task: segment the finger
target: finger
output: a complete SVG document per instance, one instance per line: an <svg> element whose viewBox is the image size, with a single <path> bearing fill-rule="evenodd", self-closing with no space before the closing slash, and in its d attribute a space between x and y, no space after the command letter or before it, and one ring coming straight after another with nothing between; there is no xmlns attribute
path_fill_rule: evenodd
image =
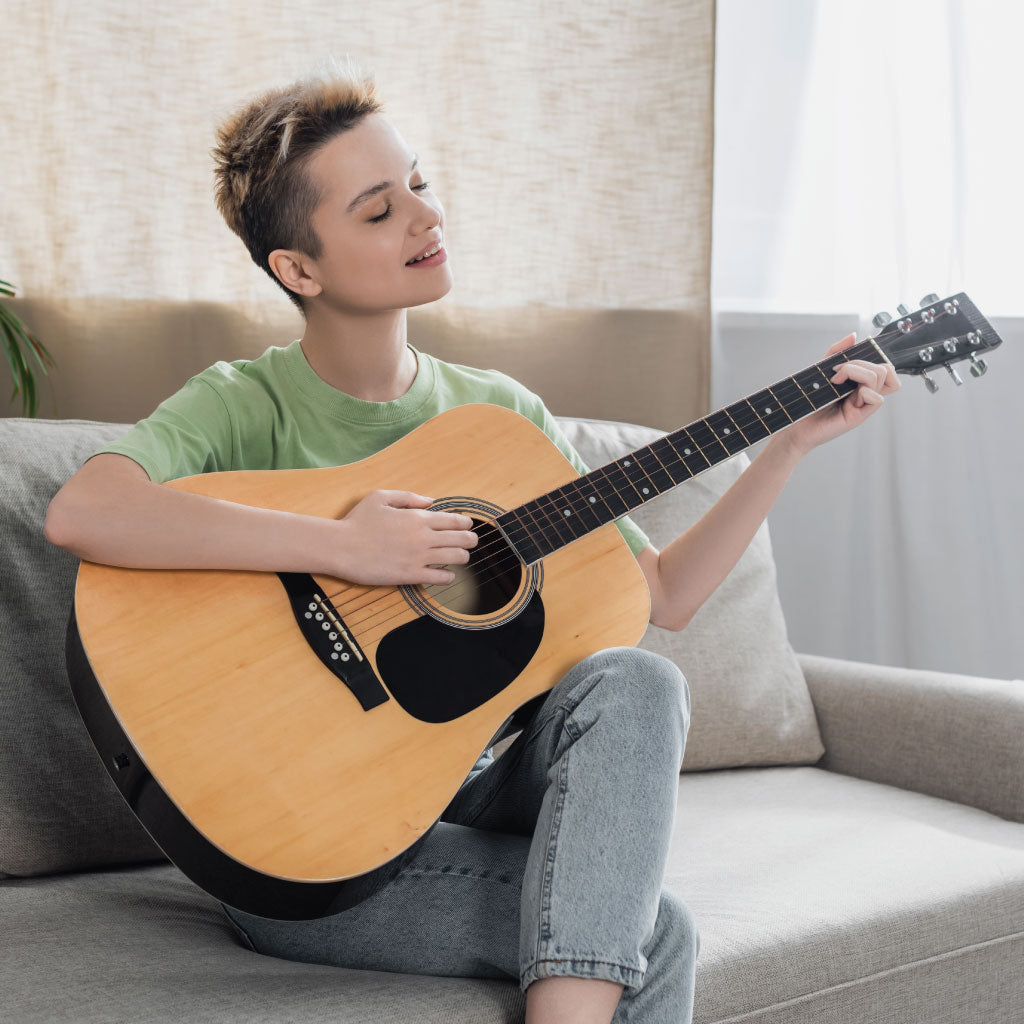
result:
<svg viewBox="0 0 1024 1024"><path fill-rule="evenodd" d="M856 341L856 332L852 332L838 341L831 346L825 354L830 355L852 346Z"/></svg>
<svg viewBox="0 0 1024 1024"><path fill-rule="evenodd" d="M903 386L895 368L890 362L885 364L886 371L883 385L885 390L893 391L898 390Z"/></svg>
<svg viewBox="0 0 1024 1024"><path fill-rule="evenodd" d="M855 380L873 387L878 391L882 390L886 376L886 369L882 366L861 360L855 360L840 365L836 375L840 379L846 379Z"/></svg>
<svg viewBox="0 0 1024 1024"><path fill-rule="evenodd" d="M458 513L439 511L428 514L427 524L433 530L470 530L474 524L471 517Z"/></svg>
<svg viewBox="0 0 1024 1024"><path fill-rule="evenodd" d="M453 565L465 565L470 559L470 552L464 548L452 547L440 547L431 549L430 556L436 560L436 564Z"/></svg>
<svg viewBox="0 0 1024 1024"><path fill-rule="evenodd" d="M441 568L436 568L432 566L427 566L422 570L421 577L413 582L421 584L446 584L454 581L455 575L453 571Z"/></svg>
<svg viewBox="0 0 1024 1024"><path fill-rule="evenodd" d="M460 550L473 549L479 542L479 537L474 531L457 531L445 530L436 533L434 542L437 547L453 547L458 546Z"/></svg>
<svg viewBox="0 0 1024 1024"><path fill-rule="evenodd" d="M881 405L884 401L884 397L876 391L866 386L861 386L856 394L858 401L855 403L857 407L863 407L868 405L873 406Z"/></svg>
<svg viewBox="0 0 1024 1024"><path fill-rule="evenodd" d="M434 502L434 498L421 495L415 492L400 490L382 490L378 492L381 496L383 503L388 506L398 508L426 508Z"/></svg>

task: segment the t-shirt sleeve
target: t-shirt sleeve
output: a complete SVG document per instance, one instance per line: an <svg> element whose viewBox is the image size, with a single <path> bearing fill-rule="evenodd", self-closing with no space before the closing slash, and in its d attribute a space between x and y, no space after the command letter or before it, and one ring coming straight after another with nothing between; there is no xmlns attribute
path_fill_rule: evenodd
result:
<svg viewBox="0 0 1024 1024"><path fill-rule="evenodd" d="M136 424L124 436L92 454L112 453L125 455L140 464L154 483L202 473L230 470L232 458L232 434L230 417L223 399L211 384L197 376L192 378L177 392L162 402L150 415Z"/></svg>
<svg viewBox="0 0 1024 1024"><path fill-rule="evenodd" d="M524 401L516 403L513 407L541 428L569 460L581 475L590 472L590 468L584 462L540 397L512 378L507 378L513 385ZM633 520L627 515L616 520L616 525L635 556L651 543L647 536Z"/></svg>

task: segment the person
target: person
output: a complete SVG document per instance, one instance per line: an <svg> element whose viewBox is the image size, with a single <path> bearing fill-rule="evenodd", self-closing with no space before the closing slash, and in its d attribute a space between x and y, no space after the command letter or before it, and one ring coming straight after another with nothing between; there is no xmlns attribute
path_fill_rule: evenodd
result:
<svg viewBox="0 0 1024 1024"><path fill-rule="evenodd" d="M229 226L304 317L303 337L251 360L220 361L196 376L120 439L91 456L53 498L44 526L47 539L86 560L142 568L204 568L323 573L363 584L432 584L450 581L477 541L468 516L429 509L436 496L390 488L369 492L340 520L255 508L160 486L163 481L200 472L341 465L373 454L445 408L469 402L504 404L536 422L583 473L588 470L538 396L504 373L446 363L409 344L406 309L441 299L453 285L444 209L416 156L387 116L372 77L349 63L250 99L219 126L215 150L216 203ZM634 648L612 648L583 659L556 682L499 759L487 748L408 864L370 898L338 914L310 921L272 921L222 905L240 941L259 953L309 962L426 974L516 978L525 992L527 1024L618 1021L690 1021L700 930L685 901L661 887L691 706L686 680L670 661ZM652 624L682 630L739 559L803 454L865 421L899 385L892 366L838 358L833 383L857 382L850 395L776 433L715 506L659 553L627 515L615 524L635 555L650 590ZM826 357L854 344L851 334L829 348Z"/></svg>

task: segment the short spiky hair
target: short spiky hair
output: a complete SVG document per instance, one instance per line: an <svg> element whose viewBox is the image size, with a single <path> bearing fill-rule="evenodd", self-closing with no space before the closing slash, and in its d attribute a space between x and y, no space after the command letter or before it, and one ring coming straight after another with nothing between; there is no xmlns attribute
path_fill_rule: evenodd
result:
<svg viewBox="0 0 1024 1024"><path fill-rule="evenodd" d="M302 297L283 284L269 267L268 255L277 248L297 250L317 260L322 254L322 243L312 226L311 217L324 196L307 171L314 154L332 138L358 125L367 115L384 110L371 76L347 56L342 62L332 58L306 78L284 87L270 89L248 102L221 123L217 130L217 145L211 152L215 161L215 202L229 227L243 240L254 262L272 278L305 316Z"/></svg>

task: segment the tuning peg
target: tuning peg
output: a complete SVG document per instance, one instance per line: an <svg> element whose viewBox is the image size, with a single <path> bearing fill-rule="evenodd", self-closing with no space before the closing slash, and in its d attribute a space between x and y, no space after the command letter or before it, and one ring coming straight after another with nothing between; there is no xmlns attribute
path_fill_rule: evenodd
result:
<svg viewBox="0 0 1024 1024"><path fill-rule="evenodd" d="M927 375L927 372L921 371L921 376L923 379L929 392L933 394L939 390L938 384Z"/></svg>
<svg viewBox="0 0 1024 1024"><path fill-rule="evenodd" d="M892 318L888 312L883 311L874 315L872 319L872 323L876 329L881 329L891 322Z"/></svg>
<svg viewBox="0 0 1024 1024"><path fill-rule="evenodd" d="M920 300L920 307L923 308L939 302L941 297L934 293L929 293Z"/></svg>
<svg viewBox="0 0 1024 1024"><path fill-rule="evenodd" d="M909 314L909 310L902 304L898 304L897 307L897 312L902 316L906 316Z"/></svg>
<svg viewBox="0 0 1024 1024"><path fill-rule="evenodd" d="M983 376L987 369L987 365L983 359L979 359L975 353L971 353L970 356L971 362L970 373L977 378L977 377Z"/></svg>
<svg viewBox="0 0 1024 1024"><path fill-rule="evenodd" d="M963 381L953 366L949 363L943 364L949 373L953 380L958 385L962 385Z"/></svg>

